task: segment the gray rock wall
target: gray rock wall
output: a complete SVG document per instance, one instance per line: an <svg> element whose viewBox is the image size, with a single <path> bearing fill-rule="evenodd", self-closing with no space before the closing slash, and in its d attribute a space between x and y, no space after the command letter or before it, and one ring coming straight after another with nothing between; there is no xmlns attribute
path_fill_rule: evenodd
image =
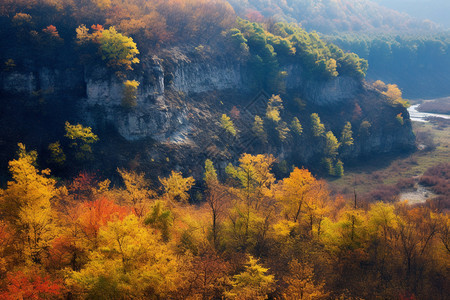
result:
<svg viewBox="0 0 450 300"><path fill-rule="evenodd" d="M236 89L247 89L248 87L244 81L242 69L241 65L237 62L220 64L204 62L185 62L177 66L174 76L172 87L176 90L186 93L199 93L217 90Z"/></svg>
<svg viewBox="0 0 450 300"><path fill-rule="evenodd" d="M7 93L16 94L24 94L31 95L33 91L35 91L37 86L36 79L32 72L13 72L4 74L3 73L1 85L3 91Z"/></svg>
<svg viewBox="0 0 450 300"><path fill-rule="evenodd" d="M186 117L185 107L176 107L167 101L166 96L164 82L164 73L161 65L159 59L155 58L146 63L144 71L141 75L131 78L140 82L138 89L137 106L132 108L127 108L122 106L123 91L123 81L108 72L108 70L100 68L86 71L85 76L87 97L82 101L83 111L83 117L89 124L95 124L99 116L106 121L114 124L120 134L127 140L136 140L146 138L152 138L161 141L165 140L172 135L180 126L185 125Z"/></svg>
<svg viewBox="0 0 450 300"><path fill-rule="evenodd" d="M83 96L79 100L80 107L79 114L83 120L83 124L95 127L100 122L113 124L124 138L131 141L148 138L161 142L176 144L189 144L196 143L188 138L190 133L203 130L200 126L191 124L189 115L194 111L203 109L188 101L173 101L172 94L179 92L185 95L191 95L195 100L195 94L226 90L248 91L250 80L245 66L233 59L221 58L210 60L201 59L191 60L177 51L177 60L173 63L172 80L166 87L165 80L170 70L164 70L161 59L155 57L142 59L139 69L128 76L130 80L140 81L136 108L127 108L122 106L123 82L110 71L101 67L94 67L84 70L55 70L43 68L32 72L21 72L3 73L0 85L3 91L14 94L32 95L37 90L53 89L56 95L63 96L82 86L84 90ZM286 78L286 88L300 94L309 102L319 106L331 106L353 99L357 96L367 93L361 82L350 77L342 76L324 81L309 79L300 65L281 66L289 74ZM410 126L399 133L376 131L366 142L355 148L354 154L377 152L387 152L401 144L410 145L414 140Z"/></svg>
<svg viewBox="0 0 450 300"><path fill-rule="evenodd" d="M308 101L320 106L330 105L342 102L346 100L354 98L361 90L361 82L348 76L340 76L327 80L320 80L307 78L307 76L300 65L288 65L284 67L288 75L285 80L286 88L289 90L298 90Z"/></svg>
<svg viewBox="0 0 450 300"><path fill-rule="evenodd" d="M16 94L26 96L30 96L39 91L54 94L58 96L67 96L68 93L81 93L81 90L84 89L84 78L81 69L58 69L42 68L34 71L24 71L4 72L0 78L0 86L3 92L11 94Z"/></svg>

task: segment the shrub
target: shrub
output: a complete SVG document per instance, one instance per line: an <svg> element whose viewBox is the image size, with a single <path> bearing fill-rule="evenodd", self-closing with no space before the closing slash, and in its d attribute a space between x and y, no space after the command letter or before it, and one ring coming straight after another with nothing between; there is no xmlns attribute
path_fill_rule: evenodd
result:
<svg viewBox="0 0 450 300"><path fill-rule="evenodd" d="M393 202L397 201L400 190L397 186L380 185L375 189L366 195L365 197L367 202L371 203L379 201L388 202Z"/></svg>
<svg viewBox="0 0 450 300"><path fill-rule="evenodd" d="M312 115L311 113L311 119L313 135L316 137L319 137L324 135L325 131L325 127L321 122L320 118L317 113L313 113Z"/></svg>
<svg viewBox="0 0 450 300"><path fill-rule="evenodd" d="M400 179L396 184L396 187L401 190L405 190L414 188L416 181L414 178L402 178L404 179Z"/></svg>
<svg viewBox="0 0 450 300"><path fill-rule="evenodd" d="M122 106L126 107L127 108L132 108L136 106L137 106L137 89L140 83L138 81L134 80L130 81L131 80L127 80L123 82L123 91Z"/></svg>
<svg viewBox="0 0 450 300"><path fill-rule="evenodd" d="M430 151L435 150L437 146L435 142L434 141L434 134L430 131L419 131L417 132L416 133L416 141L419 146L419 150L423 150Z"/></svg>
<svg viewBox="0 0 450 300"><path fill-rule="evenodd" d="M234 124L230 118L225 114L223 114L221 118L221 122L220 124L222 128L226 130L226 132L227 132L233 136L235 136L237 135L237 131L234 126Z"/></svg>
<svg viewBox="0 0 450 300"><path fill-rule="evenodd" d="M101 35L99 39L100 44L99 49L103 60L107 60L109 66L120 68L124 68L126 70L133 70L132 65L133 64L139 63L139 59L136 57L139 53L136 44L131 37L128 37L117 32L113 26L107 30L103 30Z"/></svg>
<svg viewBox="0 0 450 300"><path fill-rule="evenodd" d="M422 176L419 181L420 184L431 187L431 188L435 193L449 197L450 195L450 163L443 163L430 168Z"/></svg>
<svg viewBox="0 0 450 300"><path fill-rule="evenodd" d="M344 166L342 161L340 160L338 160L335 165L334 174L334 175L338 177L342 177L344 174Z"/></svg>

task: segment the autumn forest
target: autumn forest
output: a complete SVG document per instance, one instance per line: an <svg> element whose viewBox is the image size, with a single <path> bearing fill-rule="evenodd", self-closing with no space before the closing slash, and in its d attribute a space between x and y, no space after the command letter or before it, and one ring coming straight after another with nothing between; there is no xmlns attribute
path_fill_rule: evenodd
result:
<svg viewBox="0 0 450 300"><path fill-rule="evenodd" d="M92 173L80 173L73 181L62 183L52 178L50 169L40 170L36 165L37 153L19 145L17 157L8 164L12 179L1 195L1 235L2 271L5 277L2 299L78 297L90 299L155 298L216 298L263 299L267 297L293 299L351 298L355 295L366 297L400 298L439 293L443 299L446 292L446 267L449 249L448 215L443 213L436 204L413 208L404 203L367 203L358 198L346 199L338 195L331 195L325 181L316 179L308 170L296 168L284 179L276 180L270 169L275 160L271 155L242 155L237 165L228 165L225 183L219 180L212 160L205 161L204 183L201 204L193 205L188 203L194 179L175 172L153 184L141 173L117 169L123 181L122 187L113 187L108 179L102 180Z"/></svg>
<svg viewBox="0 0 450 300"><path fill-rule="evenodd" d="M450 178L448 120L438 119L421 127L410 119L410 102L402 94L440 96L446 92L445 87L430 91L432 86L447 82L449 44L448 31L424 33L440 26L415 20L364 1L352 3L331 1L302 1L148 0L0 0L0 146L0 299L397 299L450 299ZM399 198L402 192L423 188L430 197L416 202ZM367 180L360 169L376 167ZM408 177L403 166L420 170ZM382 24L378 20L383 13L388 15ZM427 103L439 111L440 105Z"/></svg>

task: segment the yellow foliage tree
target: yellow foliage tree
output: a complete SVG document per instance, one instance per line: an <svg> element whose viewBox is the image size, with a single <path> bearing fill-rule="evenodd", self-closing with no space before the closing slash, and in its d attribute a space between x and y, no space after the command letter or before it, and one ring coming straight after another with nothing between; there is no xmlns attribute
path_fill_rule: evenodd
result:
<svg viewBox="0 0 450 300"><path fill-rule="evenodd" d="M235 127L233 122L230 117L229 117L225 114L223 114L221 118L220 125L224 130L233 136L235 136L237 135L237 131Z"/></svg>
<svg viewBox="0 0 450 300"><path fill-rule="evenodd" d="M125 200L125 204L129 205L133 210L137 217L142 217L147 214L151 200L156 197L156 192L150 189L150 181L146 179L144 173L138 173L131 171L127 171L123 169L117 169L125 185L125 190L124 188L123 193Z"/></svg>
<svg viewBox="0 0 450 300"><path fill-rule="evenodd" d="M100 247L91 254L90 260L80 272L71 271L66 282L69 286L81 288L83 294L89 298L101 299L132 298L165 298L172 292L179 288L183 281L183 275L180 271L180 263L187 263L177 257L166 244L162 243L159 236L142 225L136 216L131 215L121 220L111 222L99 231Z"/></svg>
<svg viewBox="0 0 450 300"><path fill-rule="evenodd" d="M385 87L387 87L387 90L383 92L383 94L393 101L396 101L402 98L402 93L401 91L396 84L389 84Z"/></svg>
<svg viewBox="0 0 450 300"><path fill-rule="evenodd" d="M380 80L378 80L373 83L374 87L384 95L385 95L390 102L394 104L399 104L405 107L409 107L409 105L408 101L403 99L402 96L402 92L399 87L395 84L386 84Z"/></svg>
<svg viewBox="0 0 450 300"><path fill-rule="evenodd" d="M281 183L279 191L277 194L277 198L283 208L284 215L287 219L297 223L300 219L303 205L307 199L310 195L311 190L316 181L314 177L308 170L304 169L295 168L290 174L290 176L284 179Z"/></svg>
<svg viewBox="0 0 450 300"><path fill-rule="evenodd" d="M338 155L338 151L340 144L335 136L332 131L328 131L326 134L326 143L325 147L324 152L325 155L334 159Z"/></svg>
<svg viewBox="0 0 450 300"><path fill-rule="evenodd" d="M218 246L218 236L220 227L219 223L225 211L225 209L229 202L227 198L229 197L228 189L221 185L217 177L216 170L211 160L207 159L205 162L205 170L204 179L207 186L207 189L205 193L206 199L206 203L209 209L211 214L212 224L212 237L214 246Z"/></svg>
<svg viewBox="0 0 450 300"><path fill-rule="evenodd" d="M247 205L252 207L257 210L262 203L263 197L268 195L272 192L271 188L275 181L275 176L271 173L272 167L276 160L272 155L265 155L261 154L256 156L249 154L243 154L239 160L239 166L235 167L230 164L227 166L226 171L229 175L237 179L241 185L242 189Z"/></svg>
<svg viewBox="0 0 450 300"><path fill-rule="evenodd" d="M91 127L85 127L80 124L75 125L71 125L67 120L65 123L65 129L66 133L65 136L72 141L71 146L77 150L75 155L77 159L84 160L91 158L92 150L91 145L98 141L98 136L92 132Z"/></svg>
<svg viewBox="0 0 450 300"><path fill-rule="evenodd" d="M270 227L271 217L275 210L275 203L273 197L275 178L271 171L275 158L271 155L257 155L243 154L239 160L239 166L228 165L226 171L229 175L237 180L238 188L232 190L236 200L229 216L229 227L232 239L237 243L235 246L245 249L250 245L258 243L263 243L267 237L267 233Z"/></svg>
<svg viewBox="0 0 450 300"><path fill-rule="evenodd" d="M319 284L315 284L313 279L314 275L314 271L313 268L294 259L289 264L289 275L282 277L287 284L287 288L283 294L284 299L289 300L312 300L327 299L328 294L323 290L324 283Z"/></svg>
<svg viewBox="0 0 450 300"><path fill-rule="evenodd" d="M316 137L320 137L324 135L325 133L325 127L323 123L322 123L318 114L316 113L311 114L312 131L314 136Z"/></svg>
<svg viewBox="0 0 450 300"><path fill-rule="evenodd" d="M16 232L19 239L17 242L21 244L25 258L35 263L40 263L43 254L55 234L55 225L53 219L54 218L51 201L55 198L58 192L55 179L49 178L50 173L49 169L39 171L36 166L37 153L34 151L27 152L25 146L19 143L18 158L9 162L9 169L12 175L13 180L7 183L7 189L2 191L0 198L0 209L3 216L12 226Z"/></svg>
<svg viewBox="0 0 450 300"><path fill-rule="evenodd" d="M164 197L169 203L175 201L186 203L189 198L189 194L187 193L191 188L194 185L195 181L192 177L184 178L180 172L172 171L170 176L166 178L159 178L159 180L163 186L164 192Z"/></svg>
<svg viewBox="0 0 450 300"><path fill-rule="evenodd" d="M126 70L133 70L132 65L140 62L136 56L140 53L136 45L131 37L128 37L117 32L115 28L112 25L109 29L103 30L99 40L100 45L99 48L102 59L108 61L108 66L120 68L124 68Z"/></svg>
<svg viewBox="0 0 450 300"><path fill-rule="evenodd" d="M258 116L255 116L253 125L252 130L253 132L258 138L262 143L267 143L267 134L264 129L264 122L262 118Z"/></svg>
<svg viewBox="0 0 450 300"><path fill-rule="evenodd" d="M273 291L275 282L274 276L266 274L269 269L265 268L258 264L258 260L249 255L249 259L245 267L244 271L232 277L234 278L232 283L233 287L227 296L232 299L267 299L269 293Z"/></svg>
<svg viewBox="0 0 450 300"><path fill-rule="evenodd" d="M329 191L326 182L322 180L320 180L312 183L308 191L308 195L305 199L305 209L304 216L309 224L311 235L315 232L319 238L322 231L322 222L331 209L328 204L329 196Z"/></svg>
<svg viewBox="0 0 450 300"><path fill-rule="evenodd" d="M134 80L130 81L131 80L127 80L123 82L123 92L122 105L127 108L132 108L136 106L137 106L137 90L140 83L138 81Z"/></svg>
<svg viewBox="0 0 450 300"><path fill-rule="evenodd" d="M282 109L283 111L283 106L281 97L278 95L271 95L273 96L269 99L266 111L266 118L273 121L273 122L277 123L281 120L280 113Z"/></svg>

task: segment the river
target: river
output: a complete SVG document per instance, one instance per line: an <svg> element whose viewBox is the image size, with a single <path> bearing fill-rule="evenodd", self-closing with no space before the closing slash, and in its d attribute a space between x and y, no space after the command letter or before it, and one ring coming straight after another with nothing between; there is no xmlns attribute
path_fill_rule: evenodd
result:
<svg viewBox="0 0 450 300"><path fill-rule="evenodd" d="M431 113L421 112L416 109L421 105L419 104L415 104L417 105L413 105L408 108L408 111L410 115L410 119L413 121L422 122L428 122L427 118L430 117L437 117L446 119L450 119L450 115L440 114Z"/></svg>

